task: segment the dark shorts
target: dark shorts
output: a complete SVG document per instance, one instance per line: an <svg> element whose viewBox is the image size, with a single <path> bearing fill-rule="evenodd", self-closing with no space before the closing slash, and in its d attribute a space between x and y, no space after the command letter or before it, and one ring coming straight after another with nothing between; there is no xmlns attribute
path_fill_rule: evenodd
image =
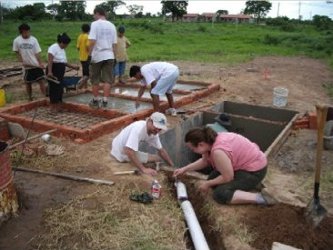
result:
<svg viewBox="0 0 333 250"><path fill-rule="evenodd" d="M267 171L267 167L255 172L251 172L240 170L234 172L234 179L231 181L214 187L213 192L213 196L214 200L221 204L225 204L230 202L233 197L235 190L249 191L254 190L258 184L262 181L265 176ZM213 179L220 175L219 171L213 170L209 175L208 180Z"/></svg>
<svg viewBox="0 0 333 250"><path fill-rule="evenodd" d="M100 82L105 83L112 84L114 80L113 73L113 69L115 60L113 59L108 59L110 60L106 60L96 63L91 63L90 66L90 79L92 84L95 85L99 84Z"/></svg>
<svg viewBox="0 0 333 250"><path fill-rule="evenodd" d="M81 61L82 69L82 75L85 76L89 76L89 68L90 62L86 61Z"/></svg>
<svg viewBox="0 0 333 250"><path fill-rule="evenodd" d="M43 69L39 68L28 68L30 69L25 69L24 79L26 83L31 83L37 81L38 81L44 78L44 73Z"/></svg>

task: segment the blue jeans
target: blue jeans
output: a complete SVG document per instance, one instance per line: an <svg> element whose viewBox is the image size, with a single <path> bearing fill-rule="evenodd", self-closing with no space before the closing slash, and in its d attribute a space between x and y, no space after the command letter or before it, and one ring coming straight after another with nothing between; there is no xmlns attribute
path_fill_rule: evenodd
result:
<svg viewBox="0 0 333 250"><path fill-rule="evenodd" d="M116 76L120 76L124 75L126 66L126 61L122 61L124 62L117 62L114 68L114 75Z"/></svg>

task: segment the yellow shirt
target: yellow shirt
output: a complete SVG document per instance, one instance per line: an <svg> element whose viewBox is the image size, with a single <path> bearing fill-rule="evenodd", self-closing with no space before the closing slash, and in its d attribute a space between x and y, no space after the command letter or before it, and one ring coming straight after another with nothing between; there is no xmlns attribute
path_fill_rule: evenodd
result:
<svg viewBox="0 0 333 250"><path fill-rule="evenodd" d="M118 36L117 38L116 53L116 57L117 61L121 62L126 61L128 60L127 49L131 44L130 42L125 36L121 37Z"/></svg>
<svg viewBox="0 0 333 250"><path fill-rule="evenodd" d="M82 61L87 61L89 53L89 46L88 33L83 33L79 35L77 39L77 47L79 50L79 60Z"/></svg>

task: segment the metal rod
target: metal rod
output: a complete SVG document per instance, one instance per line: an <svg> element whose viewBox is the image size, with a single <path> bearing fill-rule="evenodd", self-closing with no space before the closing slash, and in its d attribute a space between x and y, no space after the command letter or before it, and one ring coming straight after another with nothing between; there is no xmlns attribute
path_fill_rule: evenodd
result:
<svg viewBox="0 0 333 250"><path fill-rule="evenodd" d="M57 131L57 129L51 129L53 130L49 130L38 134L30 137L15 144L9 146L9 149L12 149L26 142L27 141L29 141L37 138L45 134L51 133Z"/></svg>

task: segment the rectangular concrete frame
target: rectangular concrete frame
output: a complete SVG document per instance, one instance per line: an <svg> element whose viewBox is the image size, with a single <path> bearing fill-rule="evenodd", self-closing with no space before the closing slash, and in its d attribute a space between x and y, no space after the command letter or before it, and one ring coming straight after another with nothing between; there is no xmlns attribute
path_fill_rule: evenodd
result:
<svg viewBox="0 0 333 250"><path fill-rule="evenodd" d="M88 107L90 106L81 104L65 103L65 109L73 110L77 112L88 113L92 115L105 117L109 119L109 120L95 124L85 129L80 129L73 127L35 119L31 128L33 131L42 132L55 128L58 130L52 135L69 138L79 143L84 143L93 140L100 136L110 133L127 125L134 121L146 118L153 112L153 109L145 109L131 114L113 109L100 109L96 110ZM46 99L17 105L9 108L2 109L0 112L0 117L12 122L20 123L24 128L30 128L32 119L24 116L19 116L18 114L44 106L50 105ZM183 94L184 96L175 101L176 108L193 102L219 90L220 86L217 84L206 83L193 81L177 81L182 84L192 84L204 87L194 91L175 90L175 93ZM112 93L110 97L114 96L127 100L136 100L136 97L128 96ZM164 110L168 108L168 102L160 102L161 109ZM137 84L126 84L126 87L138 88L141 86ZM145 98L143 102L151 102L151 99Z"/></svg>
<svg viewBox="0 0 333 250"><path fill-rule="evenodd" d="M163 146L168 152L174 161L176 167L181 167L195 161L199 156L190 151L185 145L184 140L185 135L191 128L198 127L215 122L215 117L222 113L228 114L230 118L232 125L229 131L238 133L246 137L257 144L266 155L272 157L279 149L291 131L292 122L296 120L298 113L294 111L254 105L226 101L213 106L211 110L205 111L192 115L174 128L167 131L161 135L161 141ZM141 148L150 152L156 151L142 142Z"/></svg>

